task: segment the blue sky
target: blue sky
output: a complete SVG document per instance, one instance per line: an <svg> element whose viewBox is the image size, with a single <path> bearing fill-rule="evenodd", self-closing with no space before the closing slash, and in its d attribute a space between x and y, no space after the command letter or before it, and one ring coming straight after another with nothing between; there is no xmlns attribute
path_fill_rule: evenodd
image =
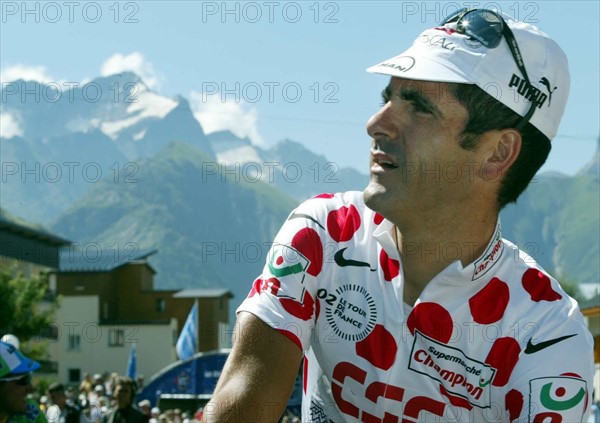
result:
<svg viewBox="0 0 600 423"><path fill-rule="evenodd" d="M558 135L553 142L553 151L544 169L573 174L594 156L598 140L600 108L599 1L487 2L312 1L204 2L195 1L41 2L1 1L0 66L2 83L25 76L47 82L85 82L98 76L126 69L136 70L152 89L166 97L181 95L188 98L207 131L230 129L240 135L249 136L255 143L269 146L284 138L293 139L342 166L352 166L367 174L369 140L365 131L365 122L379 107L381 90L387 83L387 77L365 73L367 67L402 52L422 30L437 24L448 14L463 6L495 8L538 26L553 37L564 49L570 61L571 95Z"/></svg>

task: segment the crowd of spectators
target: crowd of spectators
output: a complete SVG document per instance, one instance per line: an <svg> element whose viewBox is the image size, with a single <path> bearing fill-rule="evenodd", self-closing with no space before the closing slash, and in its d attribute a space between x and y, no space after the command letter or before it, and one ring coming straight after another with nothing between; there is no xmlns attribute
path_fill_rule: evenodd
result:
<svg viewBox="0 0 600 423"><path fill-rule="evenodd" d="M153 404L148 400L135 401L135 395L143 386L144 378L139 376L135 382L116 373L106 373L93 375L85 374L79 386L66 386L60 383L51 384L44 395L32 397L38 401L40 409L46 416L49 423L123 423L128 422L167 423L199 423L202 413L202 407L194 412L185 411L177 408L161 410L157 404ZM131 399L131 407L146 416L147 420L135 420L131 418L114 421L110 417L119 407L116 390L117 382L124 379L131 381L132 392ZM300 419L291 413L287 413L280 419L280 423L299 423Z"/></svg>

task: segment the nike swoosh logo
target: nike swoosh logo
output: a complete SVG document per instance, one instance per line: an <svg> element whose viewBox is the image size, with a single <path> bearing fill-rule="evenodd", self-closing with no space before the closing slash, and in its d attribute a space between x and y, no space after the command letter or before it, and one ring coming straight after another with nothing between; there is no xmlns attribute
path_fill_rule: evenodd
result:
<svg viewBox="0 0 600 423"><path fill-rule="evenodd" d="M537 352L569 338L576 336L578 334L572 334L568 335L549 340L537 343L538 344L533 344L530 338L528 342L524 351L525 354L532 354Z"/></svg>
<svg viewBox="0 0 600 423"><path fill-rule="evenodd" d="M370 264L366 262L358 261L344 258L343 254L347 247L339 250L335 253L334 258L335 262L341 267L351 266L358 267L368 267L370 271L376 271L377 269L370 268Z"/></svg>
<svg viewBox="0 0 600 423"><path fill-rule="evenodd" d="M321 223L311 216L306 214L293 212L289 217L288 220L299 218L307 219L310 220L315 223L320 227L323 229L325 229L321 224Z"/></svg>

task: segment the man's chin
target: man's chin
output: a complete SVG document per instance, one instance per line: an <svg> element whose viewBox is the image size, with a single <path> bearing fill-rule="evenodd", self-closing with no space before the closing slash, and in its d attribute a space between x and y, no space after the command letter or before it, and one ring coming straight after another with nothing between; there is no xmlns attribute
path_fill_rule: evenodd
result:
<svg viewBox="0 0 600 423"><path fill-rule="evenodd" d="M381 206L383 201L386 194L386 189L382 186L374 181L370 181L366 188L363 191L363 198L366 205L371 209L375 211L380 211Z"/></svg>

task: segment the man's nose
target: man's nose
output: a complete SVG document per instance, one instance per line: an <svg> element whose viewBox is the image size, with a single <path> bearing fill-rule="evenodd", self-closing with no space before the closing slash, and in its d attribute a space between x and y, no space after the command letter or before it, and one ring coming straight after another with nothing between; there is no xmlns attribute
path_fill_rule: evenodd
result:
<svg viewBox="0 0 600 423"><path fill-rule="evenodd" d="M395 111L391 102L388 102L383 105L379 111L372 116L367 123L367 131L370 137L375 139L385 137L383 138L393 139L397 138L397 125L394 119L394 115Z"/></svg>

